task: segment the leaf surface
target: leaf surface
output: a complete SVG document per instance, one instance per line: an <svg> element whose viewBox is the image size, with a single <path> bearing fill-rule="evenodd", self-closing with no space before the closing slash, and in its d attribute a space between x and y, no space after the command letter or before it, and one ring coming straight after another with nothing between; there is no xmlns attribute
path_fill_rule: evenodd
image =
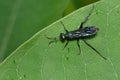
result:
<svg viewBox="0 0 120 80"><path fill-rule="evenodd" d="M51 44L48 48L48 44L50 40L45 37L45 35L49 37L58 37L61 32L65 32L63 27L60 21L62 21L68 30L73 30L78 28L80 24L88 14L90 11L93 5L86 6L57 21L37 33L30 39L23 44L12 53L0 66L0 71L1 75L0 76L0 80L52 80L119 80L120 70L119 65L120 67L120 60L119 56L120 56L119 52L120 48L120 44L119 40L120 34L120 26L119 28L120 22L119 16L120 14L120 1L118 0L111 1L109 0L103 0L94 4L95 6L94 10L92 14L87 22L84 26L89 26L93 25L99 28L99 32L98 33L94 38L90 39L87 40L89 44L90 44L96 48L101 54L107 58L107 60L105 60L98 55L82 41L80 41L81 50L81 55L78 55L78 48L76 42L77 41L71 41L65 49L63 51L64 44L59 41L56 43Z"/></svg>

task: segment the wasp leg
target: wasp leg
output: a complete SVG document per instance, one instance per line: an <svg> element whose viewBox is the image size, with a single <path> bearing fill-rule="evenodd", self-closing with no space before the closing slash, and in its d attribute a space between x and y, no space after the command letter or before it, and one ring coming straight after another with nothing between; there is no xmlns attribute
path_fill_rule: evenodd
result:
<svg viewBox="0 0 120 80"><path fill-rule="evenodd" d="M66 32L67 34L69 32L66 28L63 22L61 21L60 21L64 28L64 29Z"/></svg>
<svg viewBox="0 0 120 80"><path fill-rule="evenodd" d="M80 47L79 40L78 38L77 43L79 50L79 55L81 52L81 48Z"/></svg>
<svg viewBox="0 0 120 80"><path fill-rule="evenodd" d="M94 4L93 6L89 13L85 18L83 22L81 22L81 24L79 28L79 29L83 28L83 26L88 20L88 19L92 13L94 8Z"/></svg>
<svg viewBox="0 0 120 80"><path fill-rule="evenodd" d="M66 44L65 44L63 49L68 45L69 41L67 41Z"/></svg>
<svg viewBox="0 0 120 80"><path fill-rule="evenodd" d="M87 42L86 41L84 38L83 40L85 43L87 45L92 49L100 56L104 59L106 60L108 59L99 53L101 52L99 52Z"/></svg>

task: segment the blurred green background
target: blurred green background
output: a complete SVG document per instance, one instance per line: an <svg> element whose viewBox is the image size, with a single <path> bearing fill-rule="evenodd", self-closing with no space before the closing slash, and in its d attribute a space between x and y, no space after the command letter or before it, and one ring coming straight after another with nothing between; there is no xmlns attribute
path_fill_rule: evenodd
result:
<svg viewBox="0 0 120 80"><path fill-rule="evenodd" d="M0 0L0 62L1 62L8 56L20 45L27 40L37 32L45 27L49 25L55 21L67 15L77 9L84 6L97 1L99 0L33 0Z"/></svg>

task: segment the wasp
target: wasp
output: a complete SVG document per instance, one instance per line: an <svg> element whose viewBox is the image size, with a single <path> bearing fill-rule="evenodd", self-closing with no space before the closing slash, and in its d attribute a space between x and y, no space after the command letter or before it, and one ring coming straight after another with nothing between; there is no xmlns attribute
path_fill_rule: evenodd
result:
<svg viewBox="0 0 120 80"><path fill-rule="evenodd" d="M85 41L83 42L93 50L100 56L104 59L107 60L105 59L107 58L102 55L100 55L102 54L98 51L85 40L91 38L95 37L95 36L99 30L97 27L93 26L89 26L83 27L83 26L88 20L88 19L92 13L94 6L93 7L88 15L88 16L85 17L84 21L82 21L78 29L70 31L67 30L63 22L61 21L60 21L63 26L66 33L60 33L59 38L59 39L62 43L66 42L64 46L64 48L67 46L70 41L76 40L77 41L77 45L79 49L79 55L81 52L81 50L79 42L80 40ZM50 41L49 44L53 43L51 42L56 42L57 40L57 38L52 38L46 37L49 39L53 39L53 41Z"/></svg>

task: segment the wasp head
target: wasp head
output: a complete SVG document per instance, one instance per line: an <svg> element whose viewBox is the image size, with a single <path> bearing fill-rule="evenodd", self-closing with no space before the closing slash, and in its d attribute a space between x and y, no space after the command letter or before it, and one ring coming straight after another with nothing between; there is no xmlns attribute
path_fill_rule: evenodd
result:
<svg viewBox="0 0 120 80"><path fill-rule="evenodd" d="M66 38L65 34L64 33L60 33L60 36L59 37L61 42L64 42Z"/></svg>

